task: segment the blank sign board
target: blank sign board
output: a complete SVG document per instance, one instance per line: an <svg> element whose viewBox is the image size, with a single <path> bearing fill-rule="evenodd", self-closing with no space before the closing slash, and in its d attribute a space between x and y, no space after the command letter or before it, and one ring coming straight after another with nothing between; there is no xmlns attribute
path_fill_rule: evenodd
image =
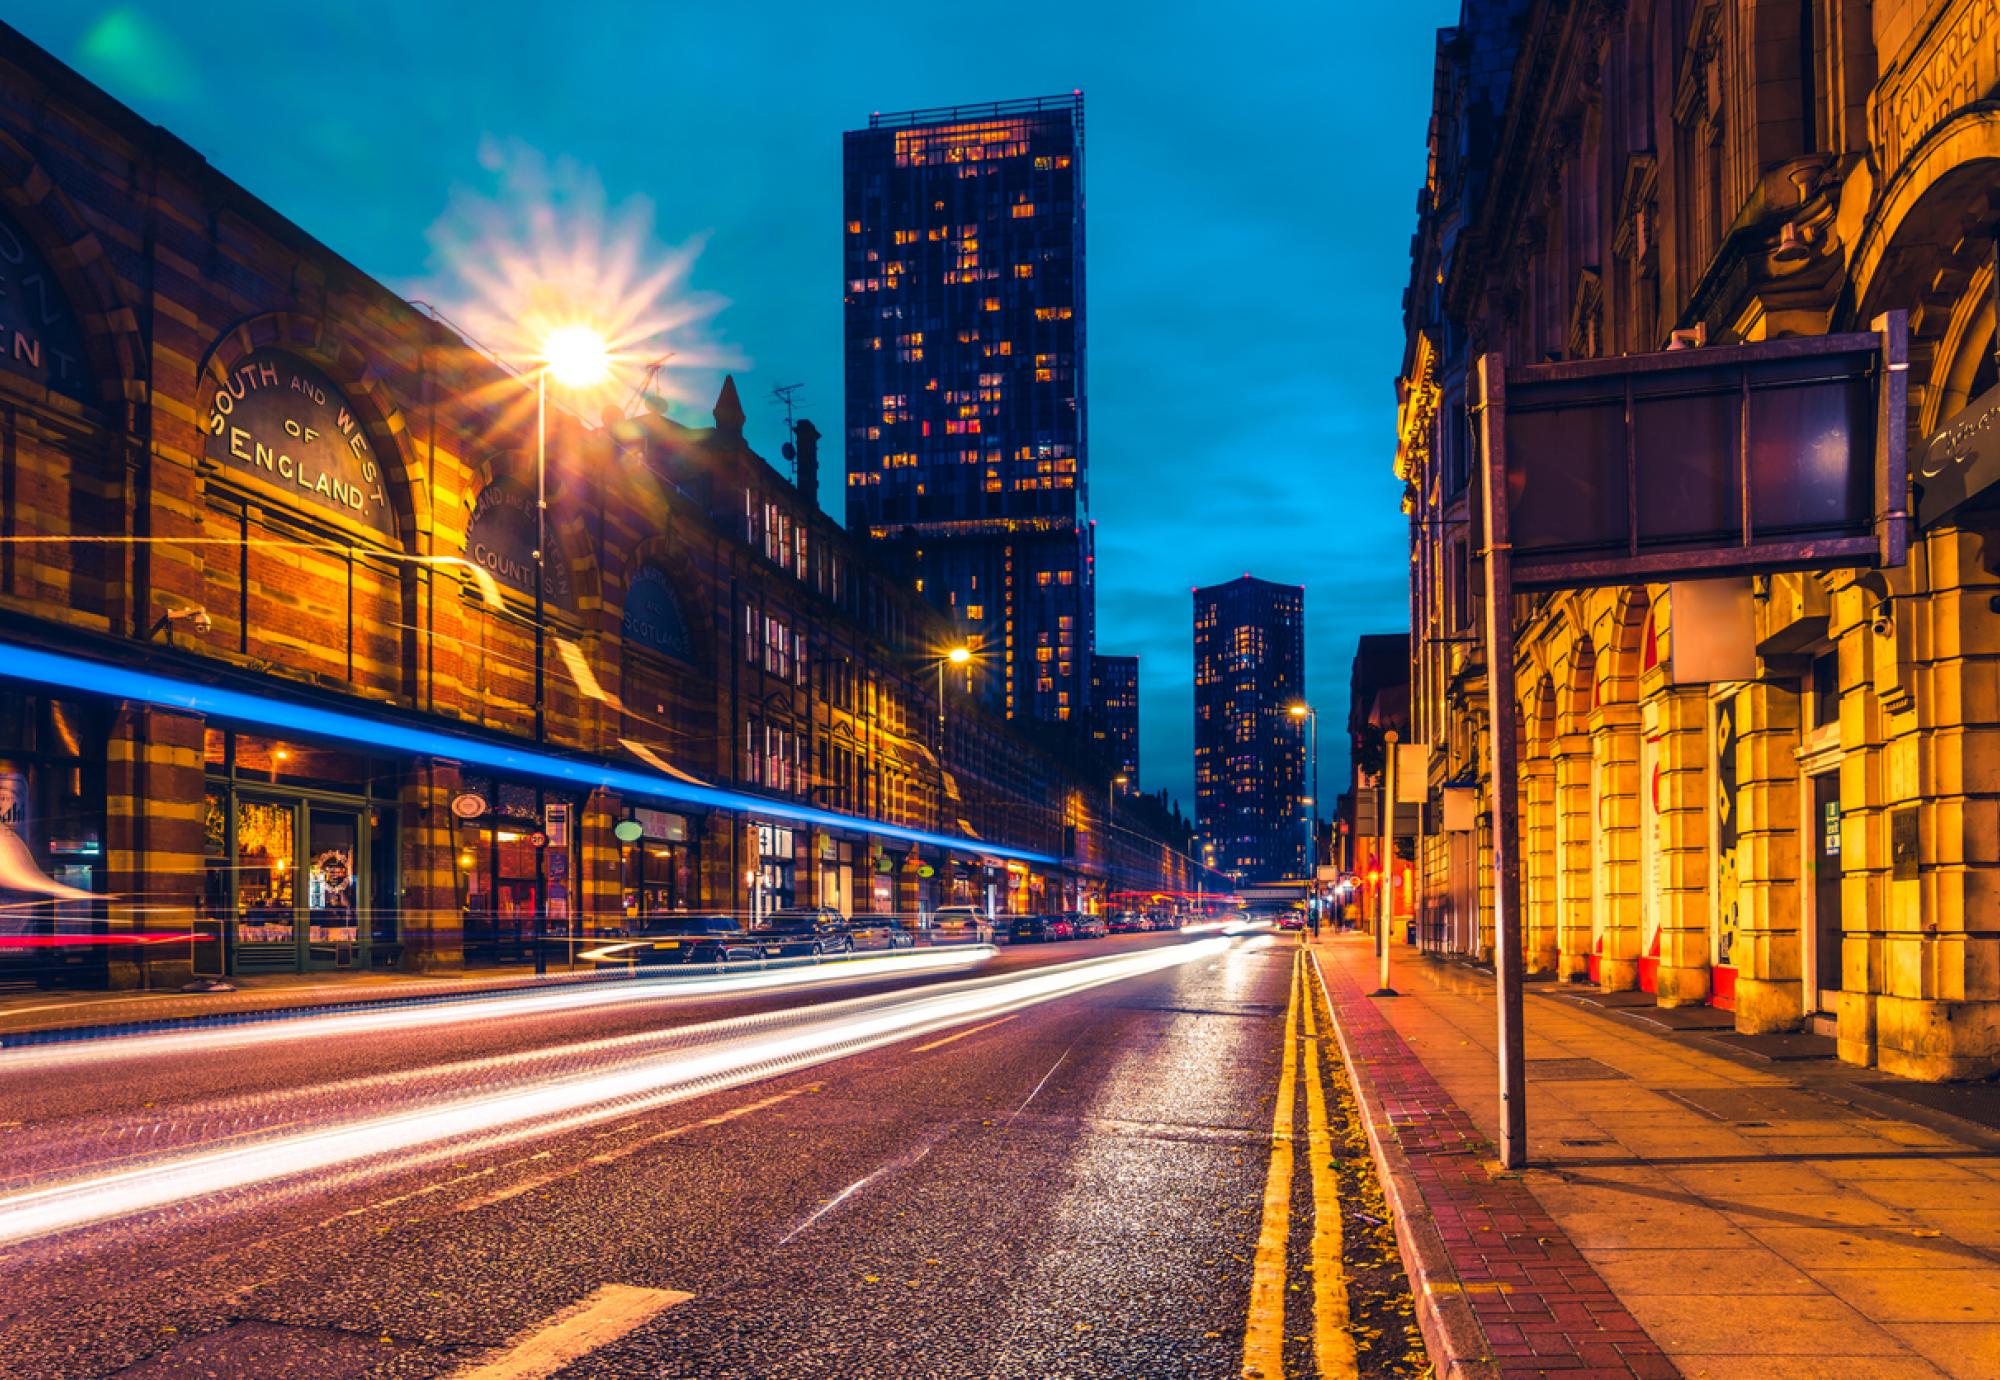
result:
<svg viewBox="0 0 2000 1380"><path fill-rule="evenodd" d="M1507 511L1515 589L1562 588L1640 579L1894 562L1902 555L1884 551L1885 540L1902 538L1906 488L1903 424L1906 378L1878 331L1514 368L1505 371L1504 426Z"/></svg>

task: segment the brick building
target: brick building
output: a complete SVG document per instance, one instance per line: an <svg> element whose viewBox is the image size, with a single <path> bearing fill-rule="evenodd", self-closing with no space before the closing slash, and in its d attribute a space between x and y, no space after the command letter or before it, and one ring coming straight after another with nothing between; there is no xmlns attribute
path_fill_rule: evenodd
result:
<svg viewBox="0 0 2000 1380"><path fill-rule="evenodd" d="M1406 306L1398 458L1411 523L1415 625L1414 732L1433 746L1433 786L1485 777L1486 668L1480 654L1469 368L1487 350L1517 364L1858 330L1892 308L1909 312L1910 455L1964 459L1994 398L1994 229L2000 222L2000 121L1991 0L1650 0L1467 0L1458 26L1439 34L1430 153ZM1758 660L1748 681L1678 684L1673 676L1674 602L1666 585L1631 585L1522 601L1514 680L1523 730L1524 917L1527 965L1574 980L1654 992L1662 1006L1713 1002L1750 1033L1810 1026L1836 1036L1841 1058L1921 1078L1979 1077L2000 1068L2000 717L1997 523L1986 492L1950 512L1925 503L1920 472L1910 559L1900 568L1761 577L1752 586ZM1490 844L1483 812L1471 831L1431 839L1422 885L1463 948L1490 949Z"/></svg>
<svg viewBox="0 0 2000 1380"><path fill-rule="evenodd" d="M840 528L745 444L734 384L724 386L711 428L689 429L654 416L597 423L550 411L544 639L535 637L534 383L507 370L277 216L166 131L149 125L9 29L0 32L0 788L11 885L23 864L68 888L58 899L8 907L6 955L38 954L96 980L135 981L138 965L226 972L522 961L544 930L564 943L627 928L653 910L728 910L754 918L783 903L917 915L952 899L1008 908L1089 904L1110 887L1187 888L1187 861L1161 838L1103 820L1101 788L957 694L939 705L934 657L951 630L916 592L878 574ZM31 948L53 934L91 942Z"/></svg>

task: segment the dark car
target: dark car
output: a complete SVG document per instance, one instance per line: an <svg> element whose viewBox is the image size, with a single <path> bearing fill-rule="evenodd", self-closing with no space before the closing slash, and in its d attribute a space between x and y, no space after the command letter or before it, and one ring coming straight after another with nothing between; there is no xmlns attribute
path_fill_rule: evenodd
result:
<svg viewBox="0 0 2000 1380"><path fill-rule="evenodd" d="M800 907L777 910L768 916L764 924L751 932L751 938L763 942L766 957L817 957L825 955L851 953L855 947L854 938L845 920L831 908ZM775 943L779 953L770 952Z"/></svg>
<svg viewBox="0 0 2000 1380"><path fill-rule="evenodd" d="M900 923L896 917L888 915L858 915L847 919L845 923L851 946L856 951L890 951L915 947L916 940L914 932Z"/></svg>
<svg viewBox="0 0 2000 1380"><path fill-rule="evenodd" d="M1102 915L1076 914L1071 917L1072 930L1076 938L1103 938L1110 932L1106 920Z"/></svg>
<svg viewBox="0 0 2000 1380"><path fill-rule="evenodd" d="M1057 914L1021 915L1015 918L1009 935L1013 942L1047 942L1074 938L1072 925L1069 917Z"/></svg>
<svg viewBox="0 0 2000 1380"><path fill-rule="evenodd" d="M1125 911L1110 916L1106 923L1110 933L1138 933L1148 931L1151 927L1145 916L1135 912Z"/></svg>
<svg viewBox="0 0 2000 1380"><path fill-rule="evenodd" d="M764 948L727 915L664 915L644 918L629 936L609 940L581 955L587 961L604 965L645 966L668 965L708 965L754 961L766 956Z"/></svg>

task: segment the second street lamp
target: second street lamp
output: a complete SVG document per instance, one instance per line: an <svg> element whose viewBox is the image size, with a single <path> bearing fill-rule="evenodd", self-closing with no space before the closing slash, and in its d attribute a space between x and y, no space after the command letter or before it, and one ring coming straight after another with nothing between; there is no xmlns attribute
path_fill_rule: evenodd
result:
<svg viewBox="0 0 2000 1380"><path fill-rule="evenodd" d="M952 647L937 660L938 747L941 754L944 746L946 715L945 684L945 671L947 664L954 666L968 666L973 658L973 653L969 646L961 644Z"/></svg>
<svg viewBox="0 0 2000 1380"><path fill-rule="evenodd" d="M1319 798L1317 770L1317 732L1316 709L1302 702L1287 707L1290 717L1306 721L1309 732L1312 791L1306 813L1307 841L1306 857L1307 861L1306 891L1309 918L1317 915L1318 911L1316 810Z"/></svg>

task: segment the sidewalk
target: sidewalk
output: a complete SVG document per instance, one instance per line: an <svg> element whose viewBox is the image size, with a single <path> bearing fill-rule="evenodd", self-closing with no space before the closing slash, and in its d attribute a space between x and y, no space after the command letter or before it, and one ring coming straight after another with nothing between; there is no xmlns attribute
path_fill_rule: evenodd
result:
<svg viewBox="0 0 2000 1380"><path fill-rule="evenodd" d="M1313 944L1384 1168L1439 1374L1578 1374L1790 1377L2000 1376L2000 1152L1840 1097L1780 1064L1758 1068L1568 1002L1530 994L1526 1004L1531 1169L1508 1175L1497 1167L1496 1015L1490 978L1397 948L1393 999L1376 999L1372 940L1342 935Z"/></svg>

